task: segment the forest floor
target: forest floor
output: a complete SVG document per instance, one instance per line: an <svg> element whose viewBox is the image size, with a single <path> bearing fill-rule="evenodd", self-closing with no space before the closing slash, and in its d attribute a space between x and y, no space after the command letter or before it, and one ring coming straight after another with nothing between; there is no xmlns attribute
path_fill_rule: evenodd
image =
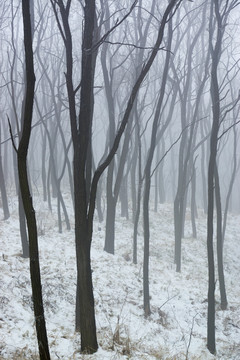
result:
<svg viewBox="0 0 240 360"><path fill-rule="evenodd" d="M151 316L145 320L143 313L142 269L143 247L142 225L139 226L138 249L138 265L132 264L132 241L133 229L132 222L117 215L116 226L116 252L114 256L103 251L104 241L104 223L95 222L92 249L92 263L99 351L95 354L90 356L79 354L80 336L74 330L74 320L76 277L74 231L64 230L62 234L58 233L56 216L48 211L47 205L35 196L35 205L38 222L40 257L44 303L50 350L52 359L89 359L106 360L123 359L214 360L240 360L240 216L229 214L224 250L224 263L228 301L228 309L221 312L218 280L216 284L216 340L217 352L216 356L211 355L206 348L207 304L208 273L207 268L206 235L206 216L199 209L197 223L198 239L192 239L190 218L187 212L185 236L182 242L182 273L176 273L173 261L174 254L173 209L170 204L160 205L157 213L151 211L150 272ZM38 352L32 307L29 268L29 260L21 258L21 248L16 197L10 197L11 218L6 221L0 220L0 359L38 359ZM71 201L68 208L72 218ZM0 209L1 220L3 215Z"/></svg>

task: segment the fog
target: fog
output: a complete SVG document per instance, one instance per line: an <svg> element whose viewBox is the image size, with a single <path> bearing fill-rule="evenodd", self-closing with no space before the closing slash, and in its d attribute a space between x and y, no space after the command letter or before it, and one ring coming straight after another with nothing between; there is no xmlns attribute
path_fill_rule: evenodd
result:
<svg viewBox="0 0 240 360"><path fill-rule="evenodd" d="M159 205L165 203L174 204L175 260L177 272L181 271L181 240L184 236L184 227L187 209L190 210L193 238L197 237L195 220L202 209L208 220L208 225L212 223L211 213L217 216L217 222L221 229L223 243L227 222L227 213L240 213L239 177L240 173L239 125L240 95L239 90L240 30L238 1L160 1L98 1L89 3L78 0L30 0L29 35L23 27L22 1L9 1L0 0L0 39L1 47L0 96L0 127L1 197L5 220L9 215L6 207L12 195L18 194L21 205L18 176L19 146L26 120L26 111L29 68L26 59L26 37L32 41L35 82L30 142L27 155L28 178L32 194L40 194L51 212L53 198L58 200L58 229L59 233L71 228L63 194L70 193L75 215L76 240L82 233L84 220L91 244L93 218L105 224L105 251L114 254L115 220L117 206L121 206L121 215L133 222L133 241L136 247L139 218L143 215L145 243L144 265L148 258L150 233L149 218L149 206L157 212ZM147 317L150 313L147 264L144 273L144 312ZM213 235L209 226L208 231L208 242ZM96 15L88 17L92 6ZM134 253L133 262L137 261Z"/></svg>

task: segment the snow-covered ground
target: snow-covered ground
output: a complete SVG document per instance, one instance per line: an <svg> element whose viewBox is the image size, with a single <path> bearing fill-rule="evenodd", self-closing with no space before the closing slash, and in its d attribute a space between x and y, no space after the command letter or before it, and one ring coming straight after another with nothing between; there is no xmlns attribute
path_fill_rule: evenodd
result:
<svg viewBox="0 0 240 360"><path fill-rule="evenodd" d="M116 255L111 255L104 252L104 224L95 223L92 250L92 262L99 350L96 354L90 356L79 354L80 336L74 332L74 322L76 275L74 237L74 232L64 230L63 234L58 234L56 215L49 212L46 205L37 197L35 201L40 236L39 241L42 281L46 320L51 354L51 359L150 359L207 359L236 360L240 358L240 216L229 215L224 251L226 286L229 305L227 311L220 311L218 281L216 285L216 334L217 356L211 355L206 348L207 284L206 217L199 209L199 217L197 221L198 239L192 239L189 215L187 213L186 230L182 245L182 273L176 273L173 262L174 246L173 223L173 210L171 205L160 205L157 213L151 212L150 278L151 316L146 320L143 315L142 274L143 240L141 223L139 227L138 252L138 265L132 264L132 237L133 229L131 221L117 216L116 229ZM29 272L29 261L20 257L21 249L16 197L10 197L11 218L6 221L0 220L0 359L38 359L38 353L31 299L31 290ZM68 211L72 214L70 201Z"/></svg>

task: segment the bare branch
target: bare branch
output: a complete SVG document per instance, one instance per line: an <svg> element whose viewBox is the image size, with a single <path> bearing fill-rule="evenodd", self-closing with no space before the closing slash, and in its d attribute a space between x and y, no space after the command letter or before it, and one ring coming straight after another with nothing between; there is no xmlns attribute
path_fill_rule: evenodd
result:
<svg viewBox="0 0 240 360"><path fill-rule="evenodd" d="M218 138L219 141L231 128L232 128L236 125L240 123L240 120L236 122L230 126L224 131L223 132Z"/></svg>
<svg viewBox="0 0 240 360"><path fill-rule="evenodd" d="M137 46L137 45L130 43L113 42L109 41L105 41L103 42L109 44L113 45L130 46L136 48L136 49L151 50L155 49L160 50L169 51L163 47L158 48L152 47Z"/></svg>
<svg viewBox="0 0 240 360"><path fill-rule="evenodd" d="M95 51L104 43L107 38L118 26L124 22L126 18L130 15L136 5L136 4L138 1L139 0L135 0L131 7L129 11L120 21L118 19L116 22L114 26L102 36L102 37L97 43L93 45L91 49L87 49L85 50Z"/></svg>
<svg viewBox="0 0 240 360"><path fill-rule="evenodd" d="M14 142L14 137L17 137L15 136L17 135L13 136L11 124L8 116L7 115L9 129L10 135L10 136L12 143L13 147L17 154L17 150L18 151L16 146Z"/></svg>

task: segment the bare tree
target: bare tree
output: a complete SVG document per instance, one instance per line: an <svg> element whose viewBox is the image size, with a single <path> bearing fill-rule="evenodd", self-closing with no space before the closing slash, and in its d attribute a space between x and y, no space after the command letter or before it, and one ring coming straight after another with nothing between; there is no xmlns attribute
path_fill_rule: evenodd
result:
<svg viewBox="0 0 240 360"><path fill-rule="evenodd" d="M38 248L38 240L36 220L29 186L27 166L27 156L31 132L34 95L35 79L32 44L32 25L30 11L30 0L22 0L22 10L24 30L24 44L25 52L26 74L26 90L24 99L23 120L21 137L17 151L18 169L20 189L27 222L29 241L30 265L30 270L35 321L39 351L40 360L46 360L50 359L44 313L42 294Z"/></svg>
<svg viewBox="0 0 240 360"><path fill-rule="evenodd" d="M90 185L90 194L88 195L86 177L87 154L89 149L91 134L93 102L94 66L93 67L96 48L106 39L106 35L97 43L98 45L94 44L94 36L97 32L95 17L95 1L91 0L85 3L84 12L84 24L82 49L80 106L80 110L78 120L76 115L75 92L73 85L72 70L73 66L72 51L72 41L71 32L68 20L71 3L71 0L64 5L62 0L57 1L51 0L53 7L65 45L67 64L66 81L67 85L72 136L74 152L74 185L75 207L75 233L77 264L79 288L79 294L77 298L79 302L80 318L81 344L81 350L90 353L95 352L98 347L96 335L96 326L95 321L90 252L92 239L93 224L93 220L98 182L104 170L108 167L114 156L119 145L122 136L127 124L139 89L157 54L163 37L164 29L170 13L180 2L174 0L170 1L163 15L155 44L134 85L130 94L125 111L111 149L105 160L97 167ZM61 22L57 9L60 10Z"/></svg>
<svg viewBox="0 0 240 360"><path fill-rule="evenodd" d="M223 277L222 260L222 233L220 221L221 214L218 173L216 160L218 147L218 135L221 119L221 101L219 88L218 67L222 52L223 40L225 29L227 25L227 20L230 13L239 3L237 0L233 0L225 4L221 4L216 0L211 3L209 37L212 63L211 70L211 84L212 118L213 116L210 144L210 155L208 169L208 204L207 227L207 243L209 280L208 287L208 309L207 344L209 350L213 355L216 351L215 334L215 277L214 260L213 237L213 230L214 196L214 186L216 186L218 215L219 215L217 232L218 242L218 266L220 266L220 277ZM225 308L227 303L225 291L224 278L220 278L223 287L222 294L224 297L222 301Z"/></svg>
<svg viewBox="0 0 240 360"><path fill-rule="evenodd" d="M10 216L10 214L8 204L7 194L5 180L3 169L2 158L2 154L1 135L1 123L0 126L0 190L1 194L3 211L4 215L4 220L7 220Z"/></svg>

